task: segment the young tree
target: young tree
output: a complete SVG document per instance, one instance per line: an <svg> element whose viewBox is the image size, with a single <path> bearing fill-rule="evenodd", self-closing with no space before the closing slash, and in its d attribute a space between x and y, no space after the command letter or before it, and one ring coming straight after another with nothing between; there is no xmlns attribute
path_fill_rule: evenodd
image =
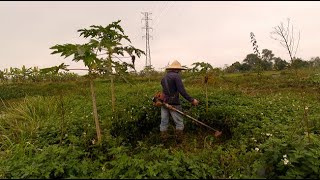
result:
<svg viewBox="0 0 320 180"><path fill-rule="evenodd" d="M103 70L104 74L109 75L111 82L112 108L113 112L115 110L115 106L114 83L114 76L117 72L121 72L123 66L130 67L134 68L135 56L136 54L139 58L143 54L145 54L143 50L137 49L131 45L127 46L122 45L122 41L125 40L131 44L131 40L124 34L124 30L122 28L119 24L122 21L118 21L113 23L105 27L92 25L90 29L81 29L77 31L80 32L80 36L84 36L84 38L91 38L90 41L91 47L96 53L96 57L98 52L102 54L98 56L105 55L107 56L103 58L100 58L100 62L96 64L98 69ZM124 57L125 53L132 57L132 64L124 63L125 62L120 63L112 58L116 55L120 55Z"/></svg>
<svg viewBox="0 0 320 180"><path fill-rule="evenodd" d="M250 35L251 41L253 44L253 49L255 54L260 58L260 53L258 49L257 41L253 32L251 32Z"/></svg>
<svg viewBox="0 0 320 180"><path fill-rule="evenodd" d="M208 72L213 72L213 68L209 63L201 62L195 62L197 63L193 63L194 67L193 66L192 71L201 74L199 75L203 75L204 79L205 86L206 98L206 112L208 112L208 95L207 88L208 84L209 76L210 73Z"/></svg>
<svg viewBox="0 0 320 180"><path fill-rule="evenodd" d="M97 74L102 73L106 75L109 75L111 83L112 109L114 112L115 108L114 81L114 75L124 68L121 67L130 67L134 68L135 55L139 57L143 54L146 54L141 50L136 48L130 45L126 46L122 45L122 41L125 40L130 43L131 43L130 39L124 34L124 30L122 28L119 24L121 21L119 20L106 26L107 27L93 25L88 29L81 29L77 31L85 38L90 38L89 42L84 44L72 44L56 45L50 48L54 50L51 54L61 53L61 56L67 57L73 55L73 61L83 61L84 65L88 67L90 84L91 93L93 105L93 112L95 120L97 133L98 143L102 142L101 141L101 132L98 117L97 111L95 94L93 81ZM132 58L132 64L117 61L112 58L116 55L126 56L124 55L127 54Z"/></svg>
<svg viewBox="0 0 320 180"><path fill-rule="evenodd" d="M274 31L271 32L271 38L275 40L279 41L282 46L287 49L288 52L292 63L296 55L297 50L299 45L300 37L300 32L299 30L297 37L294 33L294 29L292 24L290 27L290 20L288 17L287 21L287 25L285 27L284 24L281 22L279 26L274 27Z"/></svg>
<svg viewBox="0 0 320 180"><path fill-rule="evenodd" d="M262 69L262 66L261 55L258 49L257 41L253 32L250 33L251 42L253 43L252 46L253 44L254 55L256 55L256 59L254 64L251 64L254 66L252 66L254 70L256 70L258 73L259 76ZM247 57L252 56L250 54L246 57L249 58ZM252 57L251 59L253 59Z"/></svg>

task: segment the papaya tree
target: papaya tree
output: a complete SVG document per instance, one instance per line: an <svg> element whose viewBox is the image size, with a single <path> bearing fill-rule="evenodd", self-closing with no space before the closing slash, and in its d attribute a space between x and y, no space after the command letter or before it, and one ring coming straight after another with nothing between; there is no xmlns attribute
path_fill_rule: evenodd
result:
<svg viewBox="0 0 320 180"><path fill-rule="evenodd" d="M114 111L115 107L114 82L113 83L114 77L118 71L124 69L119 67L128 66L134 68L135 55L139 57L145 52L130 45L124 46L121 42L125 40L130 43L131 43L130 39L124 34L124 30L122 28L119 24L122 21L118 20L119 21L113 22L105 27L101 26L92 25L89 29L79 29L78 32L85 38L89 38L89 42L82 44L70 44L56 45L49 48L55 50L50 54L55 54L59 53L66 58L73 55L73 61L77 62L82 61L87 68L88 66L88 75L90 83L90 87L92 99L93 107L93 112L96 125L98 143L102 142L101 141L101 132L98 118L95 93L94 86L94 80L97 75L102 73L106 75L109 75L111 83L112 111ZM130 55L132 64L122 62L119 63L114 57L120 56Z"/></svg>
<svg viewBox="0 0 320 180"><path fill-rule="evenodd" d="M32 72L32 68L26 68L25 65L23 65L20 72L21 73L20 77L21 76L22 81L26 81L30 79Z"/></svg>
<svg viewBox="0 0 320 180"><path fill-rule="evenodd" d="M123 66L134 68L135 56L136 54L139 58L141 54L145 54L143 50L138 49L131 45L125 46L121 43L124 41L131 43L131 41L128 36L125 35L123 28L118 24L122 21L118 20L105 27L92 25L90 29L81 29L77 31L80 32L80 36L84 36L86 38L90 38L90 42L93 47L95 51L100 53L99 56L104 55L106 56L101 58L101 63L97 64L97 68L101 70L110 77L111 83L112 107L113 112L115 108L114 83L113 81L115 75L123 70ZM113 57L121 56L125 56L125 54L129 55L132 59L132 64L127 63L120 61Z"/></svg>
<svg viewBox="0 0 320 180"><path fill-rule="evenodd" d="M206 112L208 112L208 94L207 90L209 77L209 73L210 71L213 72L213 68L209 63L201 62L197 62L192 64L194 67L193 66L192 71L203 76L204 78L205 89L206 97Z"/></svg>

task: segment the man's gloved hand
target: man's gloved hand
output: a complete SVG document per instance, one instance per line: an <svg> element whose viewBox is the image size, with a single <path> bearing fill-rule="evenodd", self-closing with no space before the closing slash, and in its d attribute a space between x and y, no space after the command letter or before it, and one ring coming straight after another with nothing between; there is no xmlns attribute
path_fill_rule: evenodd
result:
<svg viewBox="0 0 320 180"><path fill-rule="evenodd" d="M199 103L200 102L196 99L194 99L191 103L193 104L191 105L197 106Z"/></svg>

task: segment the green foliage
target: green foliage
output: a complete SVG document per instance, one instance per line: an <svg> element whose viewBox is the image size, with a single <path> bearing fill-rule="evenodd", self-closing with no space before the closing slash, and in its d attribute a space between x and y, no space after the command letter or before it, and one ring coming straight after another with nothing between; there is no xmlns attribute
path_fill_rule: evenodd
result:
<svg viewBox="0 0 320 180"><path fill-rule="evenodd" d="M118 148L114 151L110 151L110 155L114 156L114 161L106 162L103 168L103 172L97 177L102 178L120 179L129 178L135 178L140 179L144 178L153 179L173 179L190 178L194 179L199 178L214 178L215 176L216 169L211 167L210 164L205 163L202 158L196 155L189 155L189 156L181 151L170 153L169 151L158 146L154 146L150 147L139 147L140 154L131 155L129 150L125 148L121 147Z"/></svg>
<svg viewBox="0 0 320 180"><path fill-rule="evenodd" d="M3 176L1 177L17 179L21 178L28 179L36 179L41 178L41 179L64 178L90 178L95 171L99 168L97 163L91 161L89 157L86 157L86 153L78 147L74 146L62 147L58 145L54 145L48 146L41 148L39 148L28 142L25 144L21 144L13 146L6 154L9 158L3 159L0 164L3 168L0 172Z"/></svg>
<svg viewBox="0 0 320 180"><path fill-rule="evenodd" d="M284 60L283 60L279 57L278 57L274 59L274 69L277 70L284 70L287 66L288 68L289 63L288 63Z"/></svg>
<svg viewBox="0 0 320 180"><path fill-rule="evenodd" d="M5 115L5 118L1 120L0 127L0 132L8 138L13 142L18 143L22 143L30 139L36 138L39 130L41 128L47 123L48 119L52 120L57 118L56 109L57 111L57 106L52 97L46 97L48 98L40 97L33 97L29 98L25 98L23 102L18 104L14 104L10 107ZM1 144L2 146L5 144Z"/></svg>
<svg viewBox="0 0 320 180"><path fill-rule="evenodd" d="M77 89L77 85L78 83L71 82L67 83L62 83L58 84L54 82L50 83L28 84L12 84L0 85L0 90L2 93L0 94L0 98L3 100L17 99L22 98L29 96L49 96L56 95L60 92L58 91L63 91L66 93L71 92Z"/></svg>
<svg viewBox="0 0 320 180"><path fill-rule="evenodd" d="M300 58L294 58L291 64L291 67L295 69L299 69L308 67L309 66L309 62L307 61L305 61Z"/></svg>
<svg viewBox="0 0 320 180"><path fill-rule="evenodd" d="M60 82L80 79L80 76L74 73L66 72L57 72L61 69L66 70L67 65L63 65L65 64L63 62L61 65L48 68L39 69L38 67L28 68L24 67L23 65L21 69L17 68L4 69L3 73L0 69L0 82L4 84L20 83L20 84L32 82L53 82L60 81Z"/></svg>
<svg viewBox="0 0 320 180"><path fill-rule="evenodd" d="M265 172L261 176L265 178L277 178L304 179L308 178L315 179L319 179L319 160L320 156L319 149L319 136L311 134L312 139L312 143L309 143L306 136L300 135L294 135L293 138L290 136L281 137L281 139L278 137L272 137L268 139L265 143L259 146L262 153L257 166Z"/></svg>
<svg viewBox="0 0 320 180"><path fill-rule="evenodd" d="M138 76L130 77L137 82L130 85L116 79L117 105L115 113L110 110L111 103L105 99L110 99L110 83L103 79L96 80L97 95L97 108L104 138L100 145L96 145L95 127L92 118L92 104L90 100L90 90L87 82L81 83L60 84L54 83L37 85L33 84L1 86L4 107L0 109L0 178L140 178L201 178L236 179L245 178L250 179L265 178L269 179L300 178L319 179L319 149L320 108L318 104L319 97L318 70L304 70L295 72L287 71L274 75L274 72L264 74L259 78L251 74L235 74L217 77L215 82L208 82L208 112L205 112L205 100L201 83L187 75L185 86L189 93L201 102L196 108L182 98L183 112L217 129L222 129L224 135L220 138L215 138L212 131L185 117L185 142L179 146L172 144L167 148L159 144L160 109L152 106L151 97L160 87L160 79L155 79L150 83ZM27 98L21 95L20 89L27 92Z"/></svg>
<svg viewBox="0 0 320 180"><path fill-rule="evenodd" d="M208 64L210 63L201 62L197 62L192 64L194 67L192 69L193 72L199 72L201 74L205 74L209 72L207 71L212 71L213 69L212 65Z"/></svg>
<svg viewBox="0 0 320 180"><path fill-rule="evenodd" d="M129 37L124 34L124 31L120 25L121 20L117 20L119 21L113 22L105 27L101 26L94 25L90 26L90 29L79 29L78 32L85 38L90 38L88 43L82 44L72 44L56 45L51 47L50 49L55 50L50 54L56 54L58 53L65 57L65 58L73 55L73 61L77 62L79 61L83 61L84 65L89 68L89 71L95 71L99 70L105 73L109 74L113 73L111 68L115 67L116 72L124 72L127 70L118 66L134 67L134 58L132 58L132 64L124 62L119 62L111 58L113 54L124 56L126 52L129 56L134 57L135 54L139 57L145 53L141 50L136 48L131 45L127 46L122 46L122 41L125 40L131 43ZM108 55L104 58L97 57L103 54L97 54L98 52Z"/></svg>
<svg viewBox="0 0 320 180"><path fill-rule="evenodd" d="M122 111L118 111L113 119L110 134L116 137L120 136L124 139L126 143L133 144L147 136L153 131L158 131L160 113L160 109L152 106L147 106L142 104L140 105L129 105Z"/></svg>
<svg viewBox="0 0 320 180"><path fill-rule="evenodd" d="M85 66L89 67L89 69L93 69L96 68L97 64L100 64L102 61L98 58L96 53L93 50L94 46L93 48L92 45L88 43L82 45L76 44L72 44L56 45L49 48L55 50L50 54L54 54L61 53L61 56L65 56L65 58L70 57L68 56L74 55L73 57L73 61L77 62L82 60Z"/></svg>
<svg viewBox="0 0 320 180"><path fill-rule="evenodd" d="M49 72L53 74L57 74L60 69L65 70L67 70L67 66L70 66L68 65L63 64L65 63L60 64L62 65L56 66L49 68L40 69L40 73L44 73L43 74L49 73Z"/></svg>

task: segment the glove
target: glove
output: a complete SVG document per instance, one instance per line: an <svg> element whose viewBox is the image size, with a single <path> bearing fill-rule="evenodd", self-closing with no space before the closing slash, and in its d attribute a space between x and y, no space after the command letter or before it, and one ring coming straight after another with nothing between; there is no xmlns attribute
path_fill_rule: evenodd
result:
<svg viewBox="0 0 320 180"><path fill-rule="evenodd" d="M197 106L199 103L200 102L196 99L194 99L191 103L193 104L191 105Z"/></svg>

